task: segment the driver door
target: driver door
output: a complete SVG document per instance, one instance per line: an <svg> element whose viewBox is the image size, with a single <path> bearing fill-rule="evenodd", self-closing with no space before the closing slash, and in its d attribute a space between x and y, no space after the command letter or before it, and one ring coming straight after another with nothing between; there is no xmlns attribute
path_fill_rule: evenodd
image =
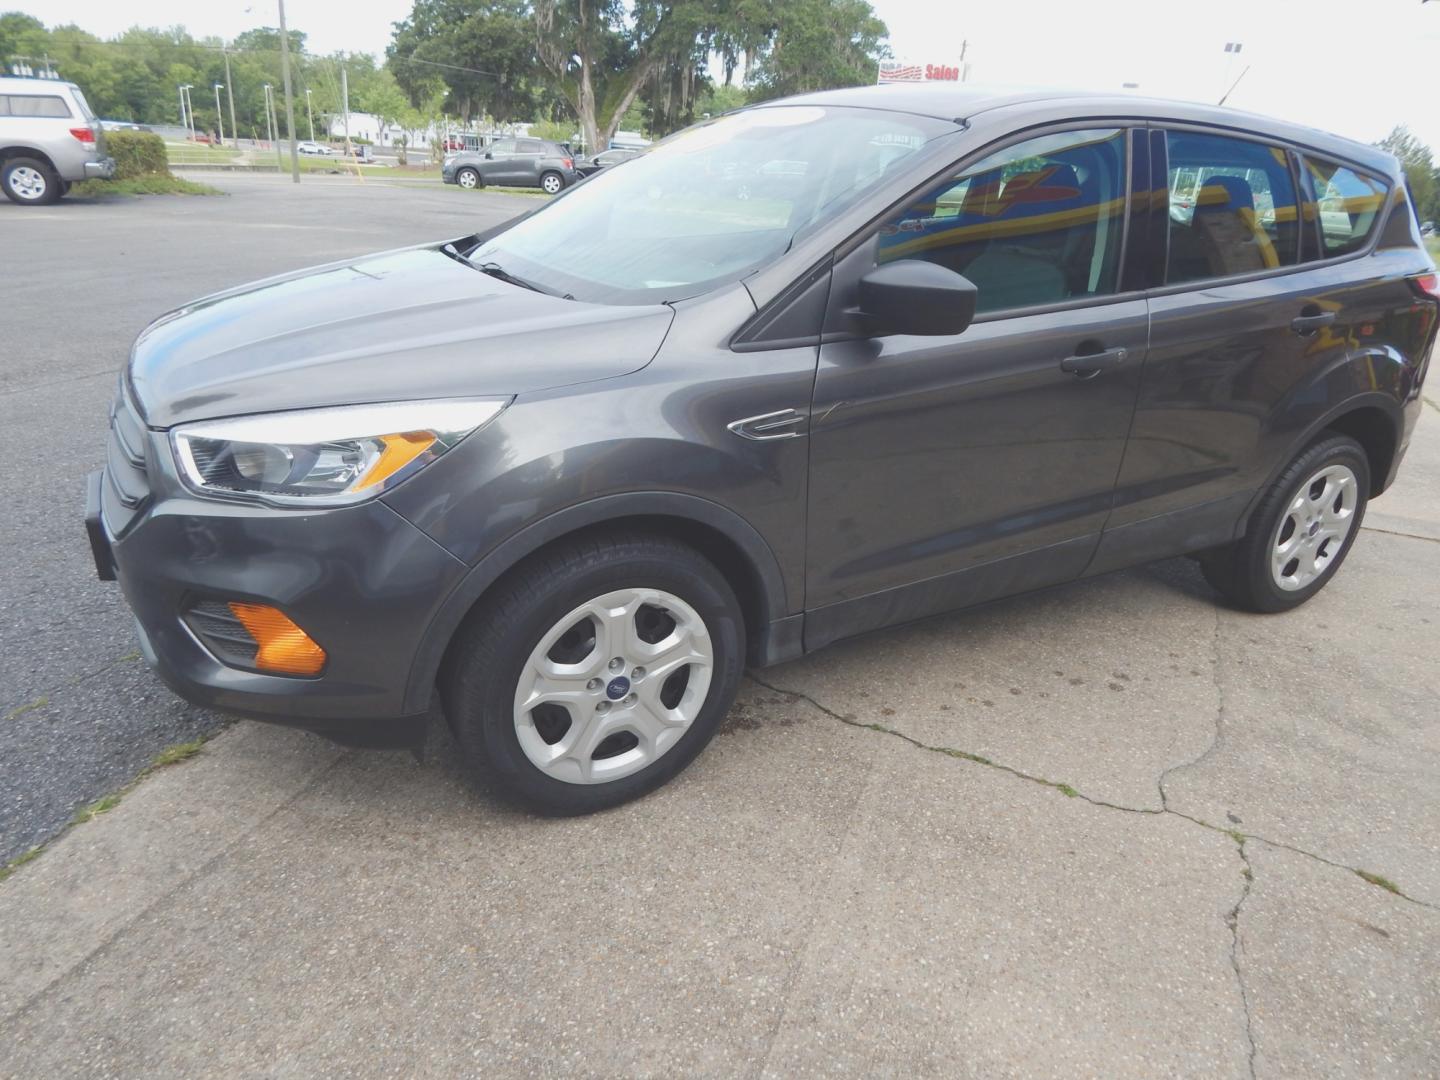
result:
<svg viewBox="0 0 1440 1080"><path fill-rule="evenodd" d="M1148 341L1147 303L1138 292L1120 293L1121 244L1128 201L1127 131L1111 128L1054 132L1015 143L965 168L883 219L877 230L836 263L812 406L805 642L808 650L857 632L1079 577L1095 551L1112 502ZM861 276L878 266L906 258L941 263L976 285L976 318L955 336L850 335Z"/></svg>

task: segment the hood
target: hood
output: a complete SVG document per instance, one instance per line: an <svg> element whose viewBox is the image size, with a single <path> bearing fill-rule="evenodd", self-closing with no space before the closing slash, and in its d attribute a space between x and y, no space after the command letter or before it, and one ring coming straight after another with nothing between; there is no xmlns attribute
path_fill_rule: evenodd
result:
<svg viewBox="0 0 1440 1080"><path fill-rule="evenodd" d="M200 299L159 319L138 338L131 356L129 380L147 424L158 429L196 420L300 408L442 397L515 395L622 375L646 366L658 350L674 315L665 305L630 307L588 304L547 295L496 280L434 246L401 250L276 277Z"/></svg>

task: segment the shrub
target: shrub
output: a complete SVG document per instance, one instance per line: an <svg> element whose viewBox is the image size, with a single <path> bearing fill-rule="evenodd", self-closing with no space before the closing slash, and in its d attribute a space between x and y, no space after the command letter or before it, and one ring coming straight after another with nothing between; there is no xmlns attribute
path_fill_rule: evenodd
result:
<svg viewBox="0 0 1440 1080"><path fill-rule="evenodd" d="M106 150L116 161L115 179L126 180L159 175L164 176L169 174L168 159L164 141L157 133L123 130L105 133Z"/></svg>

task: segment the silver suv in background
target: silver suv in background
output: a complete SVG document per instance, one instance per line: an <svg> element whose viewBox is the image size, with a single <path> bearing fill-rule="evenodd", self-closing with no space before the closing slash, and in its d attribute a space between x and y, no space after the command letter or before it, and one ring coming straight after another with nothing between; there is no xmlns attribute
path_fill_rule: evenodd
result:
<svg viewBox="0 0 1440 1080"><path fill-rule="evenodd" d="M573 154L562 144L540 139L504 137L482 150L465 150L446 157L442 169L442 180L469 189L490 185L539 187L549 194L556 194L578 180Z"/></svg>
<svg viewBox="0 0 1440 1080"><path fill-rule="evenodd" d="M45 205L58 200L75 180L114 177L115 161L105 153L104 132L76 84L50 79L0 76L0 187L11 201L23 205Z"/></svg>

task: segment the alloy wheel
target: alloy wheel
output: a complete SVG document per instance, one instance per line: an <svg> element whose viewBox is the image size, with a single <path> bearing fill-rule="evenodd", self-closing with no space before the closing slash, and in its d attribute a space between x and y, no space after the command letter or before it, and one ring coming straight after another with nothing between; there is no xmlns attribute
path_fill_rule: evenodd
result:
<svg viewBox="0 0 1440 1080"><path fill-rule="evenodd" d="M562 187L562 183L559 177L552 174L542 177L542 189L547 193L553 195L558 193Z"/></svg>
<svg viewBox="0 0 1440 1080"><path fill-rule="evenodd" d="M552 626L532 651L521 672L514 699L514 726L523 753L547 776L572 784L600 784L633 774L655 762L681 740L704 706L714 672L714 650L706 623L688 603L671 593L647 587L611 591L575 608Z"/></svg>
<svg viewBox="0 0 1440 1080"><path fill-rule="evenodd" d="M462 170L457 177L457 182L460 187L467 189L474 189L477 185L477 176L473 171L467 170Z"/></svg>
<svg viewBox="0 0 1440 1080"><path fill-rule="evenodd" d="M37 201L45 196L48 185L46 177L38 170L26 165L16 167L9 173L8 182L13 192L22 199L29 201Z"/></svg>
<svg viewBox="0 0 1440 1080"><path fill-rule="evenodd" d="M1354 525L1359 493L1357 477L1347 465L1331 464L1319 470L1303 483L1290 499L1273 533L1270 548L1270 564L1273 582L1280 590L1295 591L1306 588L1325 572L1342 550Z"/></svg>

